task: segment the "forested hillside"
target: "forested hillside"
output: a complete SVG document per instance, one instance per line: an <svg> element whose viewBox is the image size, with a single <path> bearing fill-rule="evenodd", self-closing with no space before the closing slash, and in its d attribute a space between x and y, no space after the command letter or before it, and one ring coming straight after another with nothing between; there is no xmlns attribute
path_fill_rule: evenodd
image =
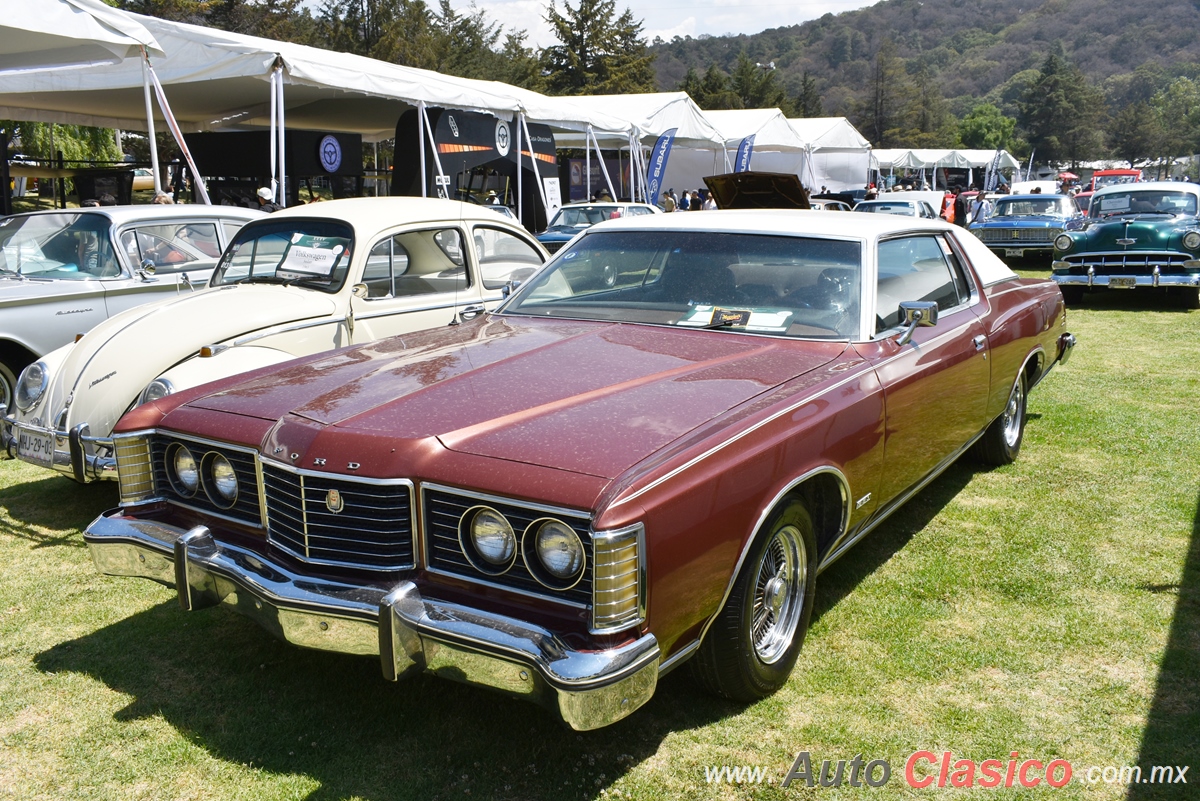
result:
<svg viewBox="0 0 1200 801"><path fill-rule="evenodd" d="M1084 149L1121 150L1115 130L1116 116L1140 103L1163 127L1194 129L1200 100L1193 80L1200 72L1200 1L1172 0L1148 3L1125 0L886 0L868 8L750 35L653 42L660 88L687 87L702 105L736 107L742 94L734 86L740 70L775 63L770 81L783 91L781 99L795 114L848 116L879 146L953 146L963 123L981 103L989 103L1018 125L1014 142L1019 150L1029 114L1030 89L1042 74L1051 53L1062 57L1060 67L1080 72L1080 87L1100 109L1077 109L1083 115L1101 111L1092 121L1114 134ZM1172 151L1185 143L1139 145L1133 150ZM1145 151L1139 158L1164 154Z"/></svg>

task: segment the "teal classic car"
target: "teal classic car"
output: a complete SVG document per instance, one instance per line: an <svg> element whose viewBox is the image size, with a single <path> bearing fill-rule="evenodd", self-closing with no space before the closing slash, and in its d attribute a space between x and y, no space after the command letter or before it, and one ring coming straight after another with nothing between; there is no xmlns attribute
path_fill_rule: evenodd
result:
<svg viewBox="0 0 1200 801"><path fill-rule="evenodd" d="M1200 308L1200 185L1181 182L1141 182L1107 187L1094 193L1087 218L1079 230L1065 231L1054 240L1053 276L1068 303L1078 303L1086 292L1116 289L1157 290L1174 298L1186 308Z"/></svg>

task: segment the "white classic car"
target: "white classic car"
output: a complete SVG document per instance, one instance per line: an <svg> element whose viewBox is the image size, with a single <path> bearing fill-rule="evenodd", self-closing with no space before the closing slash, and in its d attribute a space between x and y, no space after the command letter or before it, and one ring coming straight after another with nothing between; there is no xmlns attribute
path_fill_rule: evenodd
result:
<svg viewBox="0 0 1200 801"><path fill-rule="evenodd" d="M484 208L454 201L413 198L356 198L288 208L245 226L225 251L205 290L126 311L95 327L87 335L31 364L18 378L12 412L3 421L3 441L10 455L86 482L116 476L110 431L122 414L138 404L223 377L335 348L468 320L499 304L509 286L532 275L547 258L546 252L524 228Z"/></svg>
<svg viewBox="0 0 1200 801"><path fill-rule="evenodd" d="M260 211L232 207L140 205L38 212L0 218L0 406L9 407L16 375L39 357L66 344L105 319L131 307L205 285L225 245L245 222L264 216Z"/></svg>

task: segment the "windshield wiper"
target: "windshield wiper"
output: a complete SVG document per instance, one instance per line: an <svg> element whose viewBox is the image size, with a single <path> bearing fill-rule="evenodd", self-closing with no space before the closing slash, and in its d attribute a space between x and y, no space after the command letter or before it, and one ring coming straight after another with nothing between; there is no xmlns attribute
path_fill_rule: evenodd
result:
<svg viewBox="0 0 1200 801"><path fill-rule="evenodd" d="M269 275L248 276L232 283L245 284L265 283L286 285L290 279L285 279L273 274Z"/></svg>

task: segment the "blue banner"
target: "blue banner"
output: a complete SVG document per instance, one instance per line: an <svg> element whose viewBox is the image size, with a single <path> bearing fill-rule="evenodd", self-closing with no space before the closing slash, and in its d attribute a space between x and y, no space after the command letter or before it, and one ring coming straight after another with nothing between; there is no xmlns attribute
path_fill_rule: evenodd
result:
<svg viewBox="0 0 1200 801"><path fill-rule="evenodd" d="M677 129L673 128L664 132L657 141L652 151L648 169L648 191L650 204L657 204L670 151Z"/></svg>
<svg viewBox="0 0 1200 801"><path fill-rule="evenodd" d="M742 172L749 171L750 162L752 155L755 135L751 134L743 139L738 148L737 155L735 161L735 172Z"/></svg>

